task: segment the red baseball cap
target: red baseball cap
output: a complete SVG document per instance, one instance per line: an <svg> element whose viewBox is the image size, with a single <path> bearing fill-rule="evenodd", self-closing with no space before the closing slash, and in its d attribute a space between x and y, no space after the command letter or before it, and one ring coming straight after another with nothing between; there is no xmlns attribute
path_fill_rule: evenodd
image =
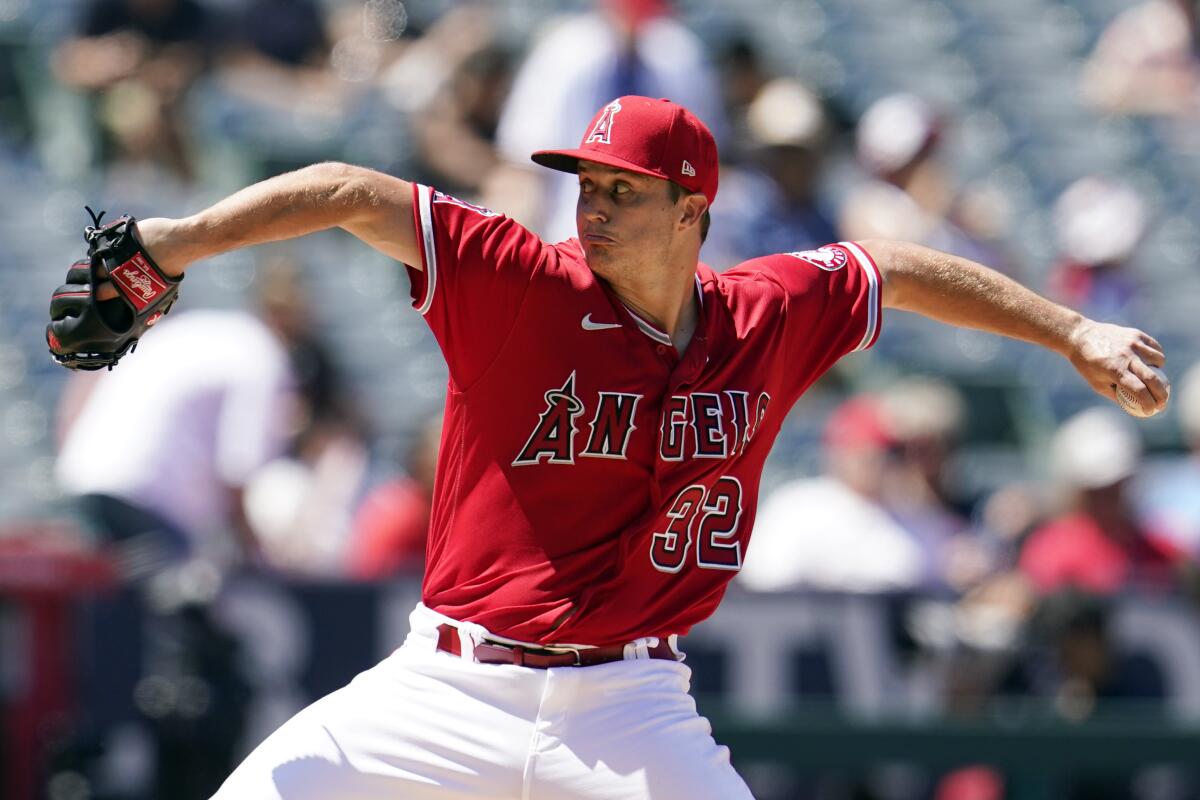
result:
<svg viewBox="0 0 1200 800"><path fill-rule="evenodd" d="M705 194L711 207L718 188L718 158L715 140L707 127L687 109L668 100L630 95L611 101L595 115L578 149L537 151L530 157L537 164L561 171L575 173L581 159L676 182L690 191Z"/></svg>
<svg viewBox="0 0 1200 800"><path fill-rule="evenodd" d="M827 421L824 431L823 442L826 449L862 449L885 450L897 442L887 423L881 402L876 397L869 395L856 395L845 401L834 410Z"/></svg>

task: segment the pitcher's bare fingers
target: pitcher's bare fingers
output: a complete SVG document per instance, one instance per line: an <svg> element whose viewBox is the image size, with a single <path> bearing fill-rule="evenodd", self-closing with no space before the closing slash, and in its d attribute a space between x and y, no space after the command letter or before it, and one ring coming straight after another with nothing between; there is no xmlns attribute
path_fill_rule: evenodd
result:
<svg viewBox="0 0 1200 800"><path fill-rule="evenodd" d="M1156 346L1156 343L1151 343L1144 340L1134 341L1132 346L1137 355L1141 357L1143 361L1150 366L1161 368L1165 365L1166 358L1164 353L1161 348Z"/></svg>
<svg viewBox="0 0 1200 800"><path fill-rule="evenodd" d="M1165 373L1139 360L1135 359L1129 364L1129 371L1139 379L1149 396L1137 395L1146 410L1153 408L1156 413L1164 409L1170 396L1170 383ZM1148 399L1150 401L1149 406L1144 402Z"/></svg>

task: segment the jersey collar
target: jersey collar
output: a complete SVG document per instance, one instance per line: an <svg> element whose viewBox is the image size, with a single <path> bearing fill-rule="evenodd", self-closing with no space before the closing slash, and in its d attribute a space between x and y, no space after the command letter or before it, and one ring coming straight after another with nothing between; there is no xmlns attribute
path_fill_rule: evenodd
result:
<svg viewBox="0 0 1200 800"><path fill-rule="evenodd" d="M673 346L673 342L669 334L646 320L633 309L621 301L622 305L635 323L641 332L659 344ZM699 329L704 309L704 300L702 286L699 273L695 277L695 287L698 304L698 310L697 329ZM614 295L620 301L619 296Z"/></svg>

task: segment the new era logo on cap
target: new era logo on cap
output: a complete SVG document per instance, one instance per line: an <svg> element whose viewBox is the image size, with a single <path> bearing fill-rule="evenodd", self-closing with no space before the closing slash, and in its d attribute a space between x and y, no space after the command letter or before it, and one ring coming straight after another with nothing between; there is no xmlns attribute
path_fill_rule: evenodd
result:
<svg viewBox="0 0 1200 800"><path fill-rule="evenodd" d="M716 144L709 129L687 109L669 100L627 95L610 102L598 112L585 132L580 147L573 150L550 150L534 152L531 157L534 162L553 169L575 173L580 159L676 182L689 191L704 194L711 204L716 195L718 180L718 158Z"/></svg>

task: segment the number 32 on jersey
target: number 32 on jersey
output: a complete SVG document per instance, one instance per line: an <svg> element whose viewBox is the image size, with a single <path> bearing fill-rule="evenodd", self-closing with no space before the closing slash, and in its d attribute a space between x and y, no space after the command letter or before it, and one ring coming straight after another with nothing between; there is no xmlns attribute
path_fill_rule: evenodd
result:
<svg viewBox="0 0 1200 800"><path fill-rule="evenodd" d="M689 552L694 550L697 566L701 568L736 571L742 567L742 547L737 537L740 520L743 512L741 484L735 477L721 476L709 490L698 484L691 485L679 492L666 515L668 523L664 532L653 532L650 550L650 558L653 565L659 571L672 574L680 572L687 561Z"/></svg>

